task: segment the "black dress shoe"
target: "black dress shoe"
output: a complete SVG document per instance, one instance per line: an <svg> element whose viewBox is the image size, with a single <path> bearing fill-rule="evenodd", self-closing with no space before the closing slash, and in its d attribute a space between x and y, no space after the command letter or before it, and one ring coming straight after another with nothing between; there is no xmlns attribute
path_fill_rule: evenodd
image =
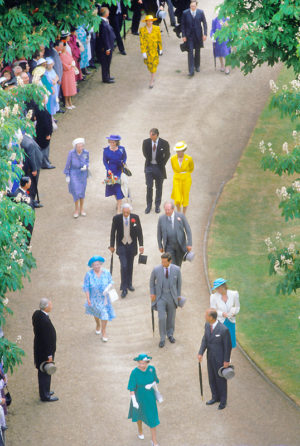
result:
<svg viewBox="0 0 300 446"><path fill-rule="evenodd" d="M218 406L218 410L223 410L226 406L226 404L221 404Z"/></svg>
<svg viewBox="0 0 300 446"><path fill-rule="evenodd" d="M121 53L119 54L123 55L127 55L127 54L125 50L119 52Z"/></svg>
<svg viewBox="0 0 300 446"><path fill-rule="evenodd" d="M42 208L43 206L39 201L38 203L35 199L33 202L34 209L35 208Z"/></svg>
<svg viewBox="0 0 300 446"><path fill-rule="evenodd" d="M41 166L43 167L41 168L45 170L46 169L55 169L56 167L50 164L49 164L45 166Z"/></svg>
<svg viewBox="0 0 300 446"><path fill-rule="evenodd" d="M65 110L61 109L60 109L56 112L59 113L65 113Z"/></svg>
<svg viewBox="0 0 300 446"><path fill-rule="evenodd" d="M155 207L155 212L158 213L160 213L160 207L158 206Z"/></svg>
<svg viewBox="0 0 300 446"><path fill-rule="evenodd" d="M189 73L188 75L189 77L193 77L194 75L194 73Z"/></svg>
<svg viewBox="0 0 300 446"><path fill-rule="evenodd" d="M114 77L110 77L110 80L115 80L115 78Z"/></svg>
<svg viewBox="0 0 300 446"><path fill-rule="evenodd" d="M132 32L133 35L139 36L139 33L137 32Z"/></svg>
<svg viewBox="0 0 300 446"><path fill-rule="evenodd" d="M130 286L128 286L128 290L132 292L136 290L135 289L132 285Z"/></svg>
<svg viewBox="0 0 300 446"><path fill-rule="evenodd" d="M112 79L107 79L109 80L103 80L103 83L111 84L116 82Z"/></svg>
<svg viewBox="0 0 300 446"><path fill-rule="evenodd" d="M212 399L208 401L207 400L206 405L212 405L216 403L216 402L220 402L218 400Z"/></svg>
<svg viewBox="0 0 300 446"><path fill-rule="evenodd" d="M165 345L165 341L160 341L159 344L159 348L163 348Z"/></svg>
<svg viewBox="0 0 300 446"><path fill-rule="evenodd" d="M59 398L55 396L50 396L50 397L46 399L42 399L41 401L46 402L54 402L59 400Z"/></svg>
<svg viewBox="0 0 300 446"><path fill-rule="evenodd" d="M147 208L145 210L145 214L149 214L151 210L151 206L147 206Z"/></svg>
<svg viewBox="0 0 300 446"><path fill-rule="evenodd" d="M200 72L200 67L197 67L195 68L196 72Z"/></svg>
<svg viewBox="0 0 300 446"><path fill-rule="evenodd" d="M124 298L125 298L127 294L127 290L122 290L121 297Z"/></svg>
<svg viewBox="0 0 300 446"><path fill-rule="evenodd" d="M174 337L173 336L169 336L168 338L170 342L171 343L175 343L176 341Z"/></svg>

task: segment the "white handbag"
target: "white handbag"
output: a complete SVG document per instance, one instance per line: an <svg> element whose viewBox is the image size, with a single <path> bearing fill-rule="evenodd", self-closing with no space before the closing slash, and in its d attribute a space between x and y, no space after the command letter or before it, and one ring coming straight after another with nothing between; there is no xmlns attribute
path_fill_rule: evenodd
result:
<svg viewBox="0 0 300 446"><path fill-rule="evenodd" d="M117 292L115 288L112 288L112 289L108 291L109 298L111 302L112 303L119 299L118 293Z"/></svg>

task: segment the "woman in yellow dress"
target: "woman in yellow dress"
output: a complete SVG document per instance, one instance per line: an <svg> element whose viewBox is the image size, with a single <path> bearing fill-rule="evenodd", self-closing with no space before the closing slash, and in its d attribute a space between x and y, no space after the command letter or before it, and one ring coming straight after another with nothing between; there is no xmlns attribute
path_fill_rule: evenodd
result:
<svg viewBox="0 0 300 446"><path fill-rule="evenodd" d="M184 141L180 141L175 145L174 150L177 153L171 157L171 165L174 173L173 182L173 188L171 197L174 201L177 208L178 212L183 212L183 214L186 214L187 209L189 202L189 194L192 182L191 173L194 169L194 164L193 160L191 156L185 154L187 147L186 143Z"/></svg>
<svg viewBox="0 0 300 446"><path fill-rule="evenodd" d="M143 55L144 61L147 67L151 74L149 88L153 88L155 75L159 61L159 55L162 55L162 43L161 34L159 26L153 25L153 21L158 20L151 15L147 15L143 21L146 22L146 25L140 29L140 41L141 51Z"/></svg>

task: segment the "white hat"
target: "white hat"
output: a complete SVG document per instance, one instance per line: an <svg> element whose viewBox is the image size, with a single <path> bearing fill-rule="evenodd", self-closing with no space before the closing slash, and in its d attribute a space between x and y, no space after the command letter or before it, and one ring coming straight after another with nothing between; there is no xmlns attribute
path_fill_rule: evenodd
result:
<svg viewBox="0 0 300 446"><path fill-rule="evenodd" d="M46 62L46 59L42 58L40 58L37 62L37 66L38 66Z"/></svg>
<svg viewBox="0 0 300 446"><path fill-rule="evenodd" d="M46 60L47 65L54 64L54 60L50 57L47 57Z"/></svg>
<svg viewBox="0 0 300 446"><path fill-rule="evenodd" d="M85 144L85 139L83 138L78 138L74 139L72 143L73 147L74 148L75 148L77 144Z"/></svg>
<svg viewBox="0 0 300 446"><path fill-rule="evenodd" d="M177 152L178 151L182 151L187 149L187 145L184 141L181 141L177 142L173 149L173 150Z"/></svg>

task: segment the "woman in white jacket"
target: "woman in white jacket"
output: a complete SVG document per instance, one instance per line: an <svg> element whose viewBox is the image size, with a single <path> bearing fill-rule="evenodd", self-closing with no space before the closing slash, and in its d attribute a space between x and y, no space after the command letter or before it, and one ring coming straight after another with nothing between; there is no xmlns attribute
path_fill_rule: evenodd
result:
<svg viewBox="0 0 300 446"><path fill-rule="evenodd" d="M212 291L215 291L210 297L210 307L216 309L218 316L218 320L226 326L229 330L232 344L232 348L236 348L236 335L235 331L236 323L236 315L239 313L240 309L239 295L237 291L228 290L226 283L228 281L222 278L219 278L214 281Z"/></svg>

